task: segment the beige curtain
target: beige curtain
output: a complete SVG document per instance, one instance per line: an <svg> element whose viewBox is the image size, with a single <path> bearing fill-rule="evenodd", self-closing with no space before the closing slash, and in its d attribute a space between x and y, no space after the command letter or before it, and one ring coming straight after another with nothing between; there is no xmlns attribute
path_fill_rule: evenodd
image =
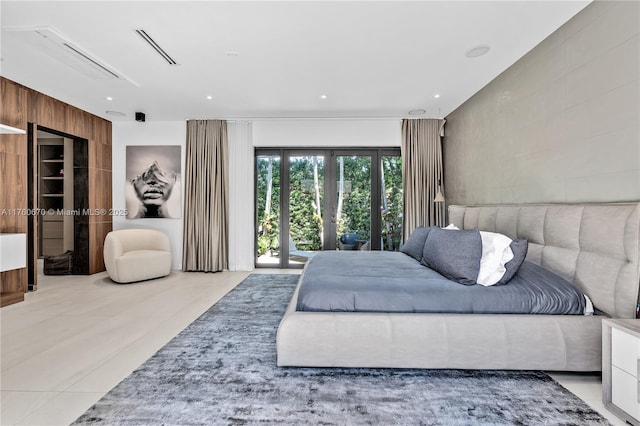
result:
<svg viewBox="0 0 640 426"><path fill-rule="evenodd" d="M401 148L403 164L402 174L404 197L403 236L405 240L417 226L442 226L444 221L444 203L435 203L434 199L437 193L439 180L444 195L444 189L441 136L445 120L433 119L427 119L409 120L405 119L402 123L402 144Z"/></svg>
<svg viewBox="0 0 640 426"><path fill-rule="evenodd" d="M185 188L183 251L182 267L183 271L202 271L207 272L220 271L228 268L228 164L227 125L225 121L217 120L189 120L187 126Z"/></svg>

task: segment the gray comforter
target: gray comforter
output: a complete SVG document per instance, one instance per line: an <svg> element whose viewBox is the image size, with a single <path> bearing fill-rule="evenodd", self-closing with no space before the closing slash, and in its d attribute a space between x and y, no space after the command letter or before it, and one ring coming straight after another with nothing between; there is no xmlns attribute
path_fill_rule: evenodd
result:
<svg viewBox="0 0 640 426"><path fill-rule="evenodd" d="M307 265L301 279L297 304L297 311L384 312L407 313L473 313L550 314L584 314L585 297L571 283L532 263L525 262L511 281L505 285L486 287L479 285L465 286L449 280L403 253L372 251L368 252L326 251L315 255Z"/></svg>

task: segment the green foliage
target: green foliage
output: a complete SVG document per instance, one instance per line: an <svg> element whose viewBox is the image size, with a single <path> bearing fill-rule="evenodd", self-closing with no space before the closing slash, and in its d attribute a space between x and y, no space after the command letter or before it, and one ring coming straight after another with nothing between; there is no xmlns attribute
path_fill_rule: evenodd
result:
<svg viewBox="0 0 640 426"><path fill-rule="evenodd" d="M345 188L348 192L344 193L344 201L340 222L338 225L337 238L346 233L354 233L358 235L358 239L369 240L371 233L371 193L370 189L371 173L371 164L370 157L355 156L353 157L344 157L344 172Z"/></svg>
<svg viewBox="0 0 640 426"><path fill-rule="evenodd" d="M314 183L313 157L309 156L290 157L289 173L290 189L290 232L298 250L320 251L322 246L323 218L318 213ZM337 238L346 233L356 233L359 239L367 240L371 239L371 193L370 188L371 170L370 157L362 156L344 156L344 172L345 190L341 215L337 225ZM270 250L278 250L280 190L280 157L272 156L272 191L269 212L264 212L267 204L269 156L258 156L256 160L257 174L257 192L258 252L260 256ZM382 157L382 164L384 176L384 195L387 207L382 209L382 240L383 250L398 250L400 243L402 216L402 191L401 158L394 156ZM319 212L323 212L324 204L324 164L323 157L316 157L318 162L318 180L320 196Z"/></svg>
<svg viewBox="0 0 640 426"><path fill-rule="evenodd" d="M269 249L270 242L268 237L267 237L263 235L259 235L258 237L257 246L258 255L262 255L266 253Z"/></svg>
<svg viewBox="0 0 640 426"><path fill-rule="evenodd" d="M322 249L321 237L323 228L322 217L318 215L316 203L316 196L314 188L314 176L312 156L290 157L290 203L289 207L290 221L290 233L298 249L316 251ZM320 198L320 211L322 212L324 201L324 166L322 157L318 157L318 179Z"/></svg>
<svg viewBox="0 0 640 426"><path fill-rule="evenodd" d="M383 221L382 226L382 249L389 251L398 251L402 238L402 221L403 203L402 180L402 158L398 156L386 156L382 158L382 169L384 176L384 194L385 200L383 200L381 213Z"/></svg>
<svg viewBox="0 0 640 426"><path fill-rule="evenodd" d="M261 230L258 235L258 254L261 255L270 250L274 251L279 249L279 243L278 239L279 229L277 216L272 215L268 215L263 217L259 230Z"/></svg>
<svg viewBox="0 0 640 426"><path fill-rule="evenodd" d="M257 250L259 255L265 254L269 250L279 250L279 244L278 240L279 230L279 214L280 192L280 161L279 157L272 157L272 162L271 167L272 173L271 192L271 201L269 211L265 212L267 200L267 191L269 183L267 180L269 165L268 157L257 157L256 163L257 169L257 189L258 237Z"/></svg>

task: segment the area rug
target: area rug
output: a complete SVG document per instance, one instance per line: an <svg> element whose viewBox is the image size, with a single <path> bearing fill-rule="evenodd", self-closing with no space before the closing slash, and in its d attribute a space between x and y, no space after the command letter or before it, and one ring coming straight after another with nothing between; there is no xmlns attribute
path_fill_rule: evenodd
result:
<svg viewBox="0 0 640 426"><path fill-rule="evenodd" d="M100 400L76 421L76 425L100 424L115 425L234 425L252 424L377 425L591 425L610 424L585 403L542 372L312 368L276 368L276 330L294 289L298 276L252 274Z"/></svg>

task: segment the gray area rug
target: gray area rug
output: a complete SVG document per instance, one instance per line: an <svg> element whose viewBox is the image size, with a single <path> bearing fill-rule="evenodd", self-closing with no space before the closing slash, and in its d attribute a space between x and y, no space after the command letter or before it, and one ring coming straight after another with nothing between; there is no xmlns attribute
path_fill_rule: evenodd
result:
<svg viewBox="0 0 640 426"><path fill-rule="evenodd" d="M386 425L588 425L609 423L581 400L541 372L425 370L276 368L275 332L296 284L298 275L266 275L252 274L106 395L73 424L143 425L286 424L356 425L363 424Z"/></svg>

